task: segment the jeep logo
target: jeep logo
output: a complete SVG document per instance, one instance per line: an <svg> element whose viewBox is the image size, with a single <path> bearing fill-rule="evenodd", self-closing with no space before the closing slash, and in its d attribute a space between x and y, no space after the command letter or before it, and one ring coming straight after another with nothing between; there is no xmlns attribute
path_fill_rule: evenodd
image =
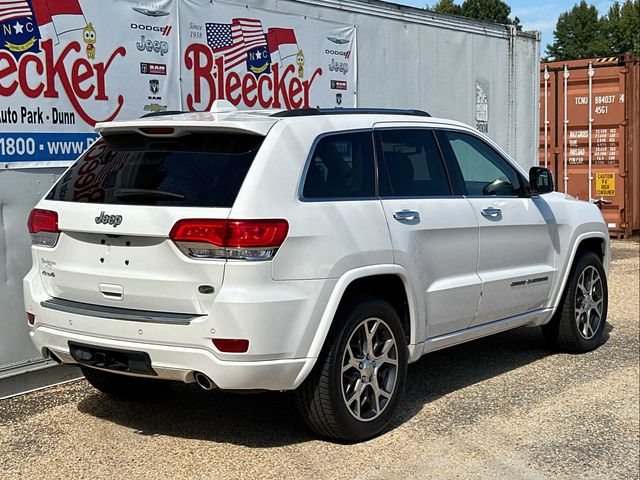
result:
<svg viewBox="0 0 640 480"><path fill-rule="evenodd" d="M143 51L159 53L162 57L169 51L169 47L168 42L164 41L146 39L145 35L142 35L140 41L136 43L136 46L139 51Z"/></svg>
<svg viewBox="0 0 640 480"><path fill-rule="evenodd" d="M100 215L95 218L95 224L106 224L113 225L113 227L116 227L122 223L123 216L119 215L107 215L103 210Z"/></svg>

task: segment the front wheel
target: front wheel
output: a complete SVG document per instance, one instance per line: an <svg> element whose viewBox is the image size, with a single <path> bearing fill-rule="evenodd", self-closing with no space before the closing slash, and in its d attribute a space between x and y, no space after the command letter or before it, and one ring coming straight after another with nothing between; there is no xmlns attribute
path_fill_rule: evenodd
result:
<svg viewBox="0 0 640 480"><path fill-rule="evenodd" d="M299 411L310 428L320 435L346 441L360 441L377 435L388 425L401 399L406 381L407 367L407 349L404 331L397 313L386 301L376 298L366 297L360 299L338 313L335 319L336 324L327 341L327 345L314 370L296 392L296 401Z"/></svg>
<svg viewBox="0 0 640 480"><path fill-rule="evenodd" d="M606 322L608 303L608 289L606 276L600 258L593 253L586 253L576 260L572 268L559 308L551 322L542 327L545 336L552 346L558 350L579 353L590 351L601 345L603 341L603 335Z"/></svg>

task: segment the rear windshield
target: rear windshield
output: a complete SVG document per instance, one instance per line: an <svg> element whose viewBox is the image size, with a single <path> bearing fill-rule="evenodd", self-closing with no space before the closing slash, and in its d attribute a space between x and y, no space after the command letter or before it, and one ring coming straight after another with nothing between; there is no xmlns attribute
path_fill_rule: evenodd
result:
<svg viewBox="0 0 640 480"><path fill-rule="evenodd" d="M106 135L94 144L61 178L46 198L50 200L78 202L159 206L231 207L264 137L255 135L234 133L193 133L175 138L148 137L134 133Z"/></svg>

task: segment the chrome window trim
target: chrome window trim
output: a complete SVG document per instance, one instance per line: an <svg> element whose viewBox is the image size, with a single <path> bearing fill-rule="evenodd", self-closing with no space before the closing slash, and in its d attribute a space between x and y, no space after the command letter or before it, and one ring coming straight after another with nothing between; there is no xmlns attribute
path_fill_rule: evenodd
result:
<svg viewBox="0 0 640 480"><path fill-rule="evenodd" d="M516 195L466 195L465 198L472 199L490 199L494 198L499 199L528 199L533 197L528 197Z"/></svg>
<svg viewBox="0 0 640 480"><path fill-rule="evenodd" d="M130 309L118 307L96 305L56 298L40 302L40 305L44 308L72 314L94 317L117 320L178 325L188 325L194 320L205 315L201 314L187 314Z"/></svg>
<svg viewBox="0 0 640 480"><path fill-rule="evenodd" d="M380 199L383 200L402 200L406 199L411 200L415 200L430 199L434 200L453 199L463 199L467 198L463 195L447 195L443 196L381 196Z"/></svg>
<svg viewBox="0 0 640 480"><path fill-rule="evenodd" d="M333 197L313 198L299 197L299 201L306 203L331 202L346 202L351 201L355 202L370 201L378 201L381 199L378 197Z"/></svg>

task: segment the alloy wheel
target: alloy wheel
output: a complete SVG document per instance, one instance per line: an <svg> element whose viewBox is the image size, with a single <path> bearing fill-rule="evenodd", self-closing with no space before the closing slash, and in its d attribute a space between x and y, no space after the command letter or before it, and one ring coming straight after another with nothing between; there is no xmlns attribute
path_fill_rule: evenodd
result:
<svg viewBox="0 0 640 480"><path fill-rule="evenodd" d="M602 319L604 305L603 298L603 286L601 276L595 267L588 265L581 273L578 279L575 297L575 319L578 330L580 334L584 339L589 340L595 336L600 326Z"/></svg>
<svg viewBox="0 0 640 480"><path fill-rule="evenodd" d="M398 371L398 348L396 339L390 327L382 320L378 318L368 318L360 323L352 333L346 345L342 360L341 377L342 397L351 415L360 421L370 421L378 418L388 405L395 391Z"/></svg>

